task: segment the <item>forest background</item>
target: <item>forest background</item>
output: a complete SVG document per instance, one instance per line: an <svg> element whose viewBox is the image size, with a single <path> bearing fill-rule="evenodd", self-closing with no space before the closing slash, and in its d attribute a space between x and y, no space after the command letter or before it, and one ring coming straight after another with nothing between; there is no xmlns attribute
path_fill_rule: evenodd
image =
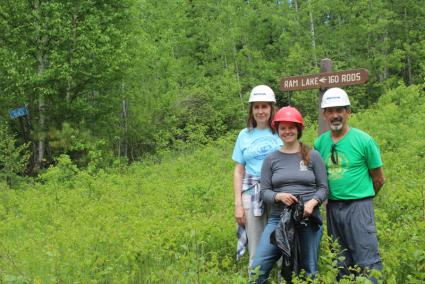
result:
<svg viewBox="0 0 425 284"><path fill-rule="evenodd" d="M378 201L384 209L377 216L389 224L379 230L396 236L383 245L390 279L402 283L420 281L425 277L424 229L425 203L422 173L424 168L423 97L425 70L425 7L421 1L383 0L206 1L194 0L159 1L143 0L103 1L85 0L65 1L21 0L17 1L3 0L0 4L0 182L2 198L1 217L3 228L0 250L0 279L6 282L62 282L92 279L102 282L140 281L159 282L182 277L182 281L201 282L202 275L215 282L213 275L219 275L231 282L243 281L243 265L233 263L232 253L231 175L230 152L235 135L245 124L249 91L257 84L267 84L275 90L279 107L289 104L289 94L279 91L279 78L295 75L319 73L320 58L332 58L334 70L365 68L369 70L369 83L348 88L359 127L372 131L390 163L387 175L395 194ZM168 195L157 181L164 178L164 172L173 177L183 175L182 186L163 181L162 186L180 188L180 207L173 207L171 214L180 215L159 224L154 208L165 206L160 193ZM318 90L293 92L290 103L303 111L311 130L305 139L311 143L315 135ZM107 198L121 200L135 216L146 214L141 231L127 227L130 220L140 223L122 213L124 208L115 208L117 215L109 216ZM30 111L23 127L28 131L25 136L19 121L9 118L9 111L23 105ZM332 276L332 251L325 248L322 264ZM88 228L99 223L99 229L111 233L111 238L99 240L97 234ZM127 232L113 233L106 220L113 218ZM137 244L148 232L154 241L141 247ZM83 241L77 237L85 227L93 237ZM87 212L87 225L70 211ZM212 168L206 183L202 163L208 163ZM167 243L170 253L150 254ZM403 252L389 249L394 243L406 245ZM177 222L183 228L170 232L165 227ZM124 252L126 261L119 262L114 248ZM167 269L164 263L173 269L167 277L156 271ZM176 236L161 237L157 230ZM164 262L168 256L180 261ZM219 186L211 180L223 178ZM126 249L117 243L125 239ZM180 157L193 163L177 162ZM28 243L23 240L31 235L33 240ZM125 197L136 202L130 206ZM183 197L191 196L190 205ZM144 203L150 199L155 200L148 206ZM128 189L122 196L121 186ZM406 231L407 224L415 227Z"/></svg>

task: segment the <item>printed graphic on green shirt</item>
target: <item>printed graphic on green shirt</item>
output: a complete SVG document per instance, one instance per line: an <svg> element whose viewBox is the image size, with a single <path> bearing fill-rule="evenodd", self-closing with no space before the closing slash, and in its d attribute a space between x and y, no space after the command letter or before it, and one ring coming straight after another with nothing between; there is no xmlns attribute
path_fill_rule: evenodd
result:
<svg viewBox="0 0 425 284"><path fill-rule="evenodd" d="M332 160L331 156L330 154L326 160L326 164L328 176L329 181L330 180L337 180L342 178L349 168L349 161L345 154L343 153L338 153L338 157L339 158L335 159L335 164Z"/></svg>

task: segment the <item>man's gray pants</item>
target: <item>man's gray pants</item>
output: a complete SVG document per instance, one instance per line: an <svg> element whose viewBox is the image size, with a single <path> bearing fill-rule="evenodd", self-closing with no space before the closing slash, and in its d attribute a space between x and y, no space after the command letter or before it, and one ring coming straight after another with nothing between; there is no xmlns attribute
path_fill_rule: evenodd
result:
<svg viewBox="0 0 425 284"><path fill-rule="evenodd" d="M350 274L349 267L353 267L356 265L363 269L367 268L372 269L382 270L382 264L378 249L377 233L374 218L374 214L372 198L364 198L366 199L336 201L337 200L328 200L327 207L327 225L328 233L333 239L337 240L341 248L341 254L346 259L339 261L338 266L343 267L338 276L339 279L346 275ZM371 280L376 283L376 278Z"/></svg>

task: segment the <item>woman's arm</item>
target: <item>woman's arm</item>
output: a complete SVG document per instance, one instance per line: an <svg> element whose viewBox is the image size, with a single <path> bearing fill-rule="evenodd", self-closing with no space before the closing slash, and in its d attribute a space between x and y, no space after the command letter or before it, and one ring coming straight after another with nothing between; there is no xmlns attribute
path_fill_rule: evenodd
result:
<svg viewBox="0 0 425 284"><path fill-rule="evenodd" d="M234 193L235 207L235 218L237 223L241 225L245 225L245 221L244 210L242 202L242 195L241 191L242 187L243 179L245 172L245 166L241 164L237 163L236 163L234 171L233 184Z"/></svg>
<svg viewBox="0 0 425 284"><path fill-rule="evenodd" d="M328 182L326 170L326 167L323 160L320 155L317 151L313 150L311 154L316 185L317 190L313 198L318 200L320 204L324 202L327 198L329 193L328 186Z"/></svg>
<svg viewBox="0 0 425 284"><path fill-rule="evenodd" d="M272 204L276 202L275 201L274 197L276 193L273 191L272 182L272 174L271 163L268 155L263 162L261 170L261 177L260 181L261 185L261 196L264 202L268 204Z"/></svg>
<svg viewBox="0 0 425 284"><path fill-rule="evenodd" d="M321 204L327 199L328 193L328 184L327 180L326 167L320 155L316 150L312 150L310 154L312 165L312 167L315 177L316 186L317 190L313 198L305 203L304 208L304 216L308 216L312 214L314 207Z"/></svg>

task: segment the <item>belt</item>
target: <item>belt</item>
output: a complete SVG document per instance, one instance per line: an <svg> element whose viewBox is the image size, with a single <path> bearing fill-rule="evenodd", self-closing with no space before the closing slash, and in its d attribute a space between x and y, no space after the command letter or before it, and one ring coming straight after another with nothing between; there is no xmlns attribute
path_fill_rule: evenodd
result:
<svg viewBox="0 0 425 284"><path fill-rule="evenodd" d="M372 197L374 196L370 196L366 197L357 199L339 200L336 200L328 199L328 203L344 203L346 204L358 201L366 200L374 198Z"/></svg>

